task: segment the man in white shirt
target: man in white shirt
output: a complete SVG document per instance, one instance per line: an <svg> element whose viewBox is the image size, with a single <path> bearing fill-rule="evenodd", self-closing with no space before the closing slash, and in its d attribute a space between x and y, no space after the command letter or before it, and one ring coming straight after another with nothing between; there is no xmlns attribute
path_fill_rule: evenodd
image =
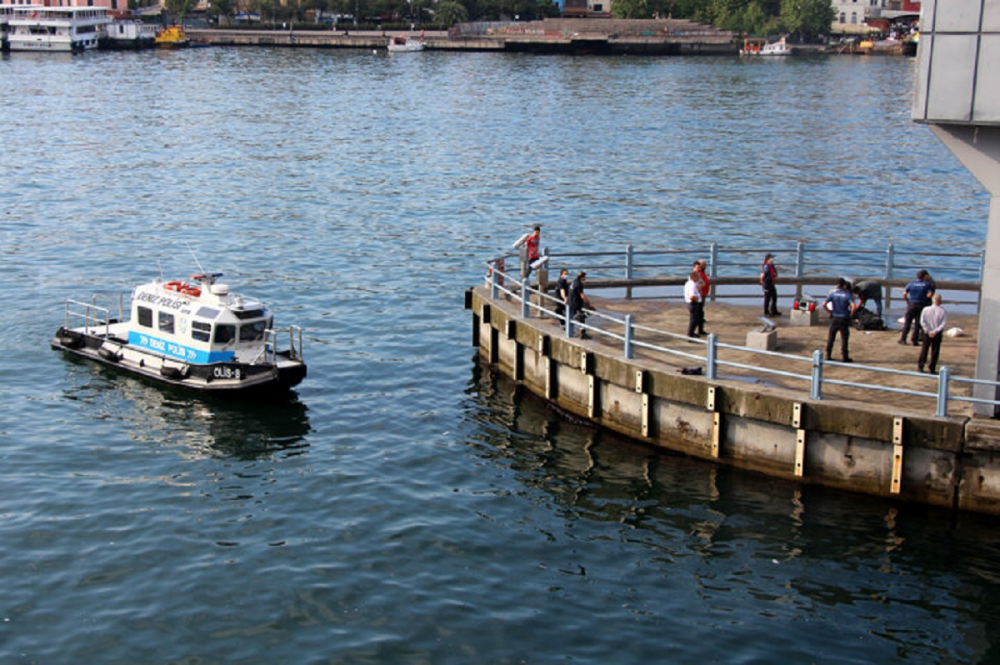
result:
<svg viewBox="0 0 1000 665"><path fill-rule="evenodd" d="M920 325L924 332L922 346L918 361L919 372L925 372L925 364L928 359L928 350L930 350L929 373L935 374L938 360L943 332L947 323L947 314L941 305L942 299L940 294L934 293L931 305L924 308L920 316Z"/></svg>

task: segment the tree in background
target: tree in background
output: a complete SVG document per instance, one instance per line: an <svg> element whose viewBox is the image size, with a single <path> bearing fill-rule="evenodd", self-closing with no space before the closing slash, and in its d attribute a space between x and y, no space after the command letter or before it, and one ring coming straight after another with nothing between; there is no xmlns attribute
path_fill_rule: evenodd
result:
<svg viewBox="0 0 1000 665"><path fill-rule="evenodd" d="M443 0L437 4L437 6L434 17L436 22L441 25L450 26L469 20L469 13L465 6L454 0Z"/></svg>
<svg viewBox="0 0 1000 665"><path fill-rule="evenodd" d="M229 22L234 17L236 6L236 0L212 0L209 7L208 12L209 16L215 17L217 24L221 25L225 22Z"/></svg>
<svg viewBox="0 0 1000 665"><path fill-rule="evenodd" d="M829 32L832 23L836 17L836 12L828 0L782 0L780 20L783 27L786 32L798 35L798 41L812 40Z"/></svg>
<svg viewBox="0 0 1000 665"><path fill-rule="evenodd" d="M173 22L183 24L186 15L193 5L195 0L164 0L163 6L163 10L166 14L168 18L173 20Z"/></svg>

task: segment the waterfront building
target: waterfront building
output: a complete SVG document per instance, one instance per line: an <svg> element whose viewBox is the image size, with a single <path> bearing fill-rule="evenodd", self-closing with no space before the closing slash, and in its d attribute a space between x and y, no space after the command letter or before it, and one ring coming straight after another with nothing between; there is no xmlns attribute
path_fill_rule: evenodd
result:
<svg viewBox="0 0 1000 665"><path fill-rule="evenodd" d="M835 19L831 26L831 32L837 34L855 34L862 35L880 27L879 25L904 19L918 20L921 9L921 2L914 0L832 0L832 6L836 13Z"/></svg>

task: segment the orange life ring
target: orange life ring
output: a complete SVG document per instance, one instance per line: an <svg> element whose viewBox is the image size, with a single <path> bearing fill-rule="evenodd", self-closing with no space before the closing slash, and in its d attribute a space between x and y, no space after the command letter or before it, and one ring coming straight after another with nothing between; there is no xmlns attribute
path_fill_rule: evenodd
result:
<svg viewBox="0 0 1000 665"><path fill-rule="evenodd" d="M172 291L179 291L185 286L179 281L172 281L165 284L165 289Z"/></svg>
<svg viewBox="0 0 1000 665"><path fill-rule="evenodd" d="M194 297L200 297L201 293L201 289L196 287L186 285L180 289L180 293Z"/></svg>

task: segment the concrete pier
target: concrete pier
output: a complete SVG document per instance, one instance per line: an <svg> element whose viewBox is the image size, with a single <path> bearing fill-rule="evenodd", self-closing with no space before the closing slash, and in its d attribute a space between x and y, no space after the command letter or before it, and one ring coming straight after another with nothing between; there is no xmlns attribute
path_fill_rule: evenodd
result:
<svg viewBox="0 0 1000 665"><path fill-rule="evenodd" d="M461 24L451 31L349 30L317 30L187 29L188 36L197 42L216 45L372 49L385 49L391 36L402 34L423 40L426 50L453 51L491 51L586 54L706 55L738 54L738 47L732 33L682 20L646 20L546 19L541 21L512 23L484 31L471 32L470 25Z"/></svg>
<svg viewBox="0 0 1000 665"><path fill-rule="evenodd" d="M808 387L753 376L753 372L733 372L717 379L681 374L683 360L673 363L644 354L625 359L620 346L596 339L569 338L555 319L521 316L520 303L490 297L489 290L479 287L468 291L466 304L473 314L473 343L479 347L480 357L536 394L572 414L648 445L787 479L961 510L1000 514L1000 423L965 413L936 418L931 403L903 395L838 392L811 400ZM851 351L858 361L915 364L917 348L897 345L898 330L869 334L854 332ZM759 323L758 308L708 303L709 330L736 339ZM826 326L780 326L779 350L794 352L825 345ZM590 294L598 310L658 309L677 319L665 329L682 331L686 312L680 303L599 299ZM941 361L960 370L971 370L975 361L975 338L947 339ZM975 317L951 317L951 323L975 328ZM846 367L830 371L857 371Z"/></svg>

